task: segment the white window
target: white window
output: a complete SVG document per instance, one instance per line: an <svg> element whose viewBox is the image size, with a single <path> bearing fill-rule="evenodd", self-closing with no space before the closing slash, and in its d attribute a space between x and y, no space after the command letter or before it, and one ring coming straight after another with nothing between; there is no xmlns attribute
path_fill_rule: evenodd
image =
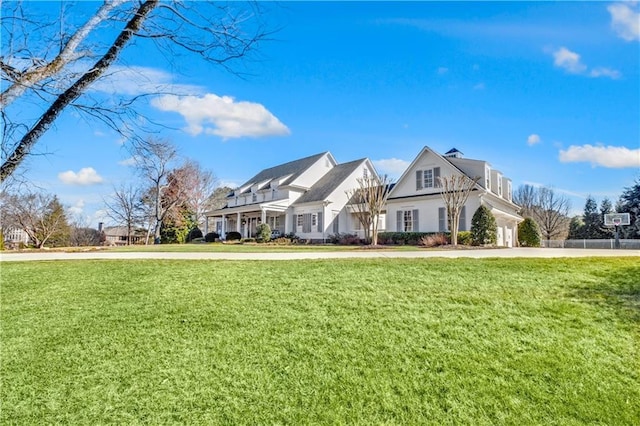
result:
<svg viewBox="0 0 640 426"><path fill-rule="evenodd" d="M317 219L318 219L318 215L315 213L314 212L311 216L311 225L312 227L316 227L318 222Z"/></svg>
<svg viewBox="0 0 640 426"><path fill-rule="evenodd" d="M492 189L491 188L491 172L489 167L485 167L485 177L486 175L485 188L488 190Z"/></svg>
<svg viewBox="0 0 640 426"><path fill-rule="evenodd" d="M424 188L430 188L439 187L440 185L439 179L440 175L440 167L429 168L431 169L417 170L416 173L416 190L420 190Z"/></svg>
<svg viewBox="0 0 640 426"><path fill-rule="evenodd" d="M497 177L497 192L499 196L502 196L502 175L498 174Z"/></svg>
<svg viewBox="0 0 640 426"><path fill-rule="evenodd" d="M424 188L429 188L433 187L433 170L431 169L426 169L428 170L424 170Z"/></svg>
<svg viewBox="0 0 640 426"><path fill-rule="evenodd" d="M368 170L365 166L365 168L363 168L363 179L367 180L369 176L368 174Z"/></svg>
<svg viewBox="0 0 640 426"><path fill-rule="evenodd" d="M412 210L401 210L397 211L396 222L397 223L396 228L398 232L419 232L419 226L418 215L419 211L416 209Z"/></svg>
<svg viewBox="0 0 640 426"><path fill-rule="evenodd" d="M254 193L252 195L252 202L256 202L257 200L257 195L258 194Z"/></svg>

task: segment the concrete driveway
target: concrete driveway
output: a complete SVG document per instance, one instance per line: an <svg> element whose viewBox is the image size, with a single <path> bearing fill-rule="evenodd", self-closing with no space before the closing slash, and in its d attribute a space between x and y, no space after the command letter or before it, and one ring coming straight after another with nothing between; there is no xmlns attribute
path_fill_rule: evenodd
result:
<svg viewBox="0 0 640 426"><path fill-rule="evenodd" d="M103 251L81 252L50 252L46 251L15 253L4 252L0 254L0 262L21 261L104 259L173 259L196 260L285 260L318 259L375 258L432 258L436 257L453 258L515 258L524 257L547 258L576 257L640 257L640 250L576 249L536 248L501 248L503 249L449 250L387 251L383 250L342 251L330 252L294 252L278 253L274 252L254 253L182 253L160 252L117 252Z"/></svg>

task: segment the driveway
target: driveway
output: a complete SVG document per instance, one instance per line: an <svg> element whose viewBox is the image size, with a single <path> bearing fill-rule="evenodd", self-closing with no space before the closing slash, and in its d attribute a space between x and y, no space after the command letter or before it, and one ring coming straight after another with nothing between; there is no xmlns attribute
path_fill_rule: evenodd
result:
<svg viewBox="0 0 640 426"><path fill-rule="evenodd" d="M523 257L546 258L577 257L640 257L640 250L581 249L531 248L504 248L500 249L454 250L425 250L403 252L399 251L369 250L341 252L283 252L245 253L203 253L199 252L189 253L154 252L115 252L103 251L81 252L50 252L44 251L16 253L10 253L4 252L0 254L0 262L15 261L70 260L121 259L173 259L196 260L286 260L319 259L372 258L434 258L438 257L451 258L518 258Z"/></svg>

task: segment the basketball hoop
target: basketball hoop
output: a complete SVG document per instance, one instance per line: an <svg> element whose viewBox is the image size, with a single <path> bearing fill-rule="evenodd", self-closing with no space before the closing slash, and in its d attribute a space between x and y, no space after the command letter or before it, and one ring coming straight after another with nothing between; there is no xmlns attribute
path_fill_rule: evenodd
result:
<svg viewBox="0 0 640 426"><path fill-rule="evenodd" d="M618 217L612 219L612 222L614 226L618 226L622 223L622 219Z"/></svg>

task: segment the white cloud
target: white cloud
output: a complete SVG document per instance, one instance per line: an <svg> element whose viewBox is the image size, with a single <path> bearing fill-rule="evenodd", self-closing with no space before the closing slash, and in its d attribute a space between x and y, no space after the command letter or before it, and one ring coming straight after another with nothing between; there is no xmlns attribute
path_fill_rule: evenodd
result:
<svg viewBox="0 0 640 426"><path fill-rule="evenodd" d="M539 135L535 134L530 134L527 140L527 144L530 146L532 146L541 142L541 139Z"/></svg>
<svg viewBox="0 0 640 426"><path fill-rule="evenodd" d="M611 16L611 26L618 35L620 37L627 41L640 40L640 12L632 9L638 7L638 3L633 2L627 3L616 3L608 6L607 9Z"/></svg>
<svg viewBox="0 0 640 426"><path fill-rule="evenodd" d="M619 71L605 67L597 67L590 70L585 64L581 62L581 58L579 54L570 50L565 47L562 47L552 52L555 66L563 69L567 72L573 74L584 75L595 78L602 77L607 77L613 79L617 79L621 77L621 73Z"/></svg>
<svg viewBox="0 0 640 426"><path fill-rule="evenodd" d="M59 173L58 177L63 183L71 185L80 185L84 186L102 183L104 179L91 167L82 168L78 173L71 170Z"/></svg>
<svg viewBox="0 0 640 426"><path fill-rule="evenodd" d="M138 163L137 162L135 157L131 157L124 160L118 162L119 165L124 166L131 167L129 166L134 166Z"/></svg>
<svg viewBox="0 0 640 426"><path fill-rule="evenodd" d="M225 139L245 137L256 137L290 135L290 130L261 104L244 101L237 101L231 96L218 96L214 94L207 94L201 97L167 95L152 99L151 105L163 111L179 112L185 119L188 126L183 130L195 136L202 133L216 135Z"/></svg>
<svg viewBox="0 0 640 426"><path fill-rule="evenodd" d="M381 174L386 174L394 178L400 177L404 172L410 164L410 162L403 160L395 158L388 159L384 159L372 161L375 166Z"/></svg>
<svg viewBox="0 0 640 426"><path fill-rule="evenodd" d="M635 168L640 167L640 149L630 149L625 147L605 146L600 145L594 146L588 144L580 146L572 145L566 150L560 150L559 156L560 162L588 162L594 166L601 166L607 168Z"/></svg>
<svg viewBox="0 0 640 426"><path fill-rule="evenodd" d="M82 215L85 205L85 204L84 200L80 199L74 204L74 205L68 208L69 212L73 214L74 216L78 216Z"/></svg>
<svg viewBox="0 0 640 426"><path fill-rule="evenodd" d="M599 68L595 68L590 71L589 76L594 77L608 77L612 79L616 79L620 78L621 74L619 71L604 67L597 67Z"/></svg>
<svg viewBox="0 0 640 426"><path fill-rule="evenodd" d="M190 95L202 93L202 88L193 85L177 84L173 82L174 76L171 74L155 68L136 66L115 66L110 68L109 73L95 83L91 88L104 93L126 95L134 96L144 94L169 94Z"/></svg>
<svg viewBox="0 0 640 426"><path fill-rule="evenodd" d="M554 52L553 53L555 66L565 69L568 73L579 74L585 72L587 68L580 60L580 55L564 47L562 47Z"/></svg>

